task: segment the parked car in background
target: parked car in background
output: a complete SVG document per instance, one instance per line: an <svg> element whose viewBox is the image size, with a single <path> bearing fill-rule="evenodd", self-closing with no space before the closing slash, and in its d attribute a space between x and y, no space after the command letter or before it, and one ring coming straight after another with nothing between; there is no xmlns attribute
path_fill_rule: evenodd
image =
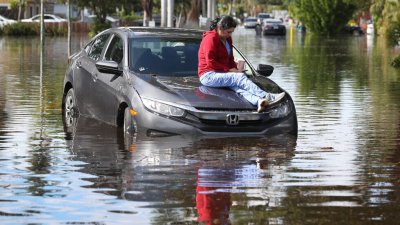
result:
<svg viewBox="0 0 400 225"><path fill-rule="evenodd" d="M290 95L286 93L285 97L275 105L271 105L265 112L257 113L257 108L232 90L223 88L214 88L202 86L198 77L198 59L197 54L204 30L179 29L175 28L125 27L107 29L93 38L77 53L72 56L64 77L62 108L65 123L68 129L79 116L84 116L94 118L112 125L121 127L125 133L150 136L191 135L195 134L206 135L264 135L274 133L286 133L297 134L297 117L295 107ZM284 90L267 77L273 72L273 67L263 64L258 65L257 69L253 67L239 50L234 47L233 53L236 60L245 60L246 75L266 91L273 93L280 93Z"/></svg>
<svg viewBox="0 0 400 225"><path fill-rule="evenodd" d="M116 17L110 16L106 16L106 22L110 23L112 27L118 27L120 24L120 19ZM93 23L97 17L98 16L91 14L93 15L89 15L84 18L84 21L89 23Z"/></svg>
<svg viewBox="0 0 400 225"><path fill-rule="evenodd" d="M257 24L257 18L255 17L248 17L244 19L243 27L244 26L246 28L255 28Z"/></svg>
<svg viewBox="0 0 400 225"><path fill-rule="evenodd" d="M0 28L4 27L4 25L13 24L11 23L16 23L16 21L12 19L10 19L0 15Z"/></svg>
<svg viewBox="0 0 400 225"><path fill-rule="evenodd" d="M44 22L51 22L56 23L63 22L67 22L67 20L59 16L51 14L44 14ZM38 14L30 18L20 20L22 21L20 22L40 22L41 16L42 15Z"/></svg>
<svg viewBox="0 0 400 225"><path fill-rule="evenodd" d="M286 27L281 20L269 18L270 19L264 19L261 25L262 30L262 34L267 35L285 35L286 33Z"/></svg>
<svg viewBox="0 0 400 225"><path fill-rule="evenodd" d="M264 19L266 19L271 18L271 14L267 13L258 13L257 16L257 23L260 24L262 23Z"/></svg>

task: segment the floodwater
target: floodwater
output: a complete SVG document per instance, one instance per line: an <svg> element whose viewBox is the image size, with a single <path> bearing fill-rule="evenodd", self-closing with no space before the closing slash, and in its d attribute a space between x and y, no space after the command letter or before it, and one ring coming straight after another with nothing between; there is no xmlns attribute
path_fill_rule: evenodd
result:
<svg viewBox="0 0 400 225"><path fill-rule="evenodd" d="M400 73L390 66L391 58L400 53L399 49L387 47L383 38L366 36L348 36L332 38L318 38L288 30L286 37L268 37L256 36L254 31L238 28L234 35L234 42L254 64L267 63L274 66L275 70L271 78L291 94L297 108L299 128L298 138L283 135L261 138L169 137L125 140L117 128L80 117L74 130L64 130L61 113L62 83L67 61L67 38L46 38L42 74L40 69L39 38L0 38L0 224L399 224L400 217ZM72 36L74 52L88 40L86 36Z"/></svg>

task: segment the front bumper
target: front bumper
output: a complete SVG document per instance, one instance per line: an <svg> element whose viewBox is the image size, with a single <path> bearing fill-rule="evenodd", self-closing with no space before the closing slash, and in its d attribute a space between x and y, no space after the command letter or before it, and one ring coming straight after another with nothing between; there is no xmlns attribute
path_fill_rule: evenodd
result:
<svg viewBox="0 0 400 225"><path fill-rule="evenodd" d="M189 111L182 117L169 117L162 115L143 109L143 113L138 113L136 120L138 124L138 132L143 132L150 136L154 134L167 134L165 135L182 134L213 135L224 136L244 136L261 135L283 133L297 134L297 120L296 111L292 102L288 99L284 100L286 101L275 106L263 113L257 113L254 111L234 111L199 109ZM285 117L279 118L274 118L272 114L277 108L281 107L281 104L286 104L290 107L289 112Z"/></svg>

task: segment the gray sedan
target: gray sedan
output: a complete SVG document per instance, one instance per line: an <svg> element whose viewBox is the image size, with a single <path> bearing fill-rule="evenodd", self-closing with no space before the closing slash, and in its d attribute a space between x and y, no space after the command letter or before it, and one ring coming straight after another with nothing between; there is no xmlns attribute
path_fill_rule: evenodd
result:
<svg viewBox="0 0 400 225"><path fill-rule="evenodd" d="M256 107L251 104L238 94L229 89L204 87L200 84L197 74L197 67L198 61L197 54L202 36L202 31L196 30L165 28L123 27L109 29L99 34L92 39L77 53L72 56L65 75L62 106L64 120L66 127L73 127L73 123L81 116L91 117L112 125L122 127L127 134L143 134L149 136L164 136L184 134L221 135L263 135L271 133L289 133L297 135L297 118L294 104L288 92L282 101L272 106L262 113L256 113ZM235 47L234 56L236 60L245 60L246 75L268 92L278 93L284 90L267 77L274 71L272 66L260 64L256 70Z"/></svg>

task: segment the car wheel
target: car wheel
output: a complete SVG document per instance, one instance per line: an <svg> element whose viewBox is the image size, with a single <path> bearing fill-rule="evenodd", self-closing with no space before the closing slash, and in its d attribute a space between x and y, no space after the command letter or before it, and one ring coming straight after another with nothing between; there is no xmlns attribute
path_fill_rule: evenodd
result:
<svg viewBox="0 0 400 225"><path fill-rule="evenodd" d="M70 89L69 89L65 97L63 106L63 115L64 125L67 131L74 127L76 123L77 118L79 114L78 108L77 108L75 96L73 88L72 88Z"/></svg>
<svg viewBox="0 0 400 225"><path fill-rule="evenodd" d="M135 120L130 113L130 111L129 107L126 107L124 113L124 117L123 130L125 134L129 134L132 135L136 133L137 131L137 124Z"/></svg>

